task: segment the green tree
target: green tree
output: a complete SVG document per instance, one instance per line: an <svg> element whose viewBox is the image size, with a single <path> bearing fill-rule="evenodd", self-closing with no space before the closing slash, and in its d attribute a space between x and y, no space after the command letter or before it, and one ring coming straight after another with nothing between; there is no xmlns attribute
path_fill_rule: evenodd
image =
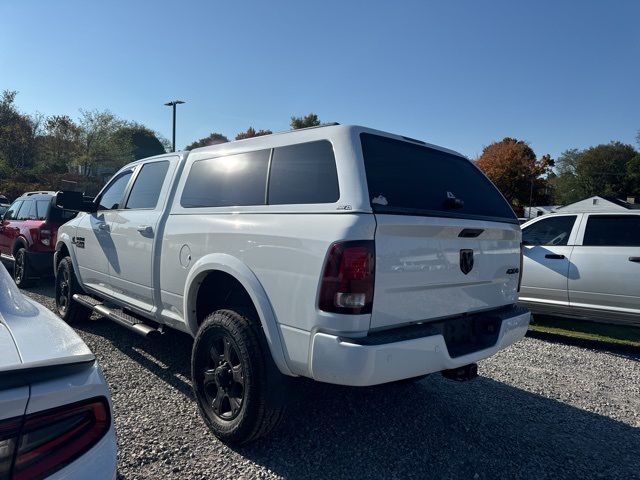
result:
<svg viewBox="0 0 640 480"><path fill-rule="evenodd" d="M309 113L308 115L301 117L292 116L291 118L290 125L293 130L298 129L317 126L321 125L318 115L314 113Z"/></svg>
<svg viewBox="0 0 640 480"><path fill-rule="evenodd" d="M43 172L52 172L63 173L68 171L68 165L74 162L80 154L81 148L80 138L81 134L81 129L71 118L65 115L55 115L47 118L44 123L44 133L36 138L37 142L37 162L36 169Z"/></svg>
<svg viewBox="0 0 640 480"><path fill-rule="evenodd" d="M274 133L270 130L263 130L263 129L256 131L253 127L249 127L245 132L241 132L236 135L235 140L240 140L259 136L268 135Z"/></svg>
<svg viewBox="0 0 640 480"><path fill-rule="evenodd" d="M157 134L143 125L136 123L131 123L122 127L114 133L115 139L118 144L129 144L133 147L131 154L134 160L140 159L166 153L165 147L163 145Z"/></svg>
<svg viewBox="0 0 640 480"><path fill-rule="evenodd" d="M228 138L224 135L216 132L212 132L211 134L198 140L193 142L185 147L185 150L192 150L196 148L224 143L229 142Z"/></svg>
<svg viewBox="0 0 640 480"><path fill-rule="evenodd" d="M566 151L557 160L558 174L556 181L556 189L558 202L564 204L572 202L595 195L622 197L634 192L628 190L634 188L634 164L633 160L637 153L631 145L615 141L606 144L602 144L582 150L574 149Z"/></svg>
<svg viewBox="0 0 640 480"><path fill-rule="evenodd" d="M491 180L514 207L521 207L529 204L530 200L537 205L549 203L549 185L546 178L554 165L554 161L548 154L538 159L536 155L527 142L507 137L501 141L495 142L484 148L480 157L476 160L476 164Z"/></svg>
<svg viewBox="0 0 640 480"><path fill-rule="evenodd" d="M116 169L134 159L133 154L134 146L130 138L115 134L121 129L127 127L126 123L108 111L94 111L81 110L81 117L79 122L81 130L81 153L75 162L80 165L82 174L89 176L96 167L106 167L112 169Z"/></svg>
<svg viewBox="0 0 640 480"><path fill-rule="evenodd" d="M5 90L0 97L0 157L10 168L17 169L27 168L33 165L35 154L35 139L39 124L38 119L30 117L20 112L17 108L15 104L16 91Z"/></svg>
<svg viewBox="0 0 640 480"><path fill-rule="evenodd" d="M627 162L626 169L626 192L628 195L637 197L640 196L640 152L632 158Z"/></svg>
<svg viewBox="0 0 640 480"><path fill-rule="evenodd" d="M575 172L579 159L580 151L577 149L571 149L563 152L556 161L557 173L551 181L553 185L553 189L555 194L554 199L554 203L564 205L577 201L583 198L581 190L578 186L578 179Z"/></svg>

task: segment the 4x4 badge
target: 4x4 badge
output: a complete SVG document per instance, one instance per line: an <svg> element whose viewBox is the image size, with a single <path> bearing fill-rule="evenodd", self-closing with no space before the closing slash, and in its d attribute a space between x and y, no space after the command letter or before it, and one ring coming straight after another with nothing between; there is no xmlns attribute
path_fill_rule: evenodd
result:
<svg viewBox="0 0 640 480"><path fill-rule="evenodd" d="M473 269L474 264L473 249L460 249L460 268L462 272L466 275Z"/></svg>

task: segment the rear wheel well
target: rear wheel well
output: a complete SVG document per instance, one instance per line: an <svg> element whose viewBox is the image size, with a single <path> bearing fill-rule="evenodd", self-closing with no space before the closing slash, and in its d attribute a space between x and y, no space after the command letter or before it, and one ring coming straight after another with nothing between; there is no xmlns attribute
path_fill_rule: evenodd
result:
<svg viewBox="0 0 640 480"><path fill-rule="evenodd" d="M55 253L54 273L57 272L58 265L59 265L62 259L70 255L69 251L66 245L67 244L62 244L62 246L57 249Z"/></svg>
<svg viewBox="0 0 640 480"><path fill-rule="evenodd" d="M196 314L197 324L199 327L208 315L220 309L240 309L252 314L251 316L253 320L258 320L258 314L254 304L249 294L242 284L234 277L226 272L218 271L213 271L206 274L201 281L197 291L196 304Z"/></svg>
<svg viewBox="0 0 640 480"><path fill-rule="evenodd" d="M15 241L15 242L13 246L12 253L13 257L14 255L14 258L17 252L20 248L23 248L27 249L28 247L26 241L21 237Z"/></svg>

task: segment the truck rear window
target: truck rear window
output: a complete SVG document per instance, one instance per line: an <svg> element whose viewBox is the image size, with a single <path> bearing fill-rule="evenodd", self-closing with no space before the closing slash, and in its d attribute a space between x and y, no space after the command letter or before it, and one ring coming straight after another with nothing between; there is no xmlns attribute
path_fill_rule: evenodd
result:
<svg viewBox="0 0 640 480"><path fill-rule="evenodd" d="M512 209L493 184L468 160L460 156L428 147L371 134L361 133L361 141L371 206L374 212L478 219L517 223L517 219Z"/></svg>

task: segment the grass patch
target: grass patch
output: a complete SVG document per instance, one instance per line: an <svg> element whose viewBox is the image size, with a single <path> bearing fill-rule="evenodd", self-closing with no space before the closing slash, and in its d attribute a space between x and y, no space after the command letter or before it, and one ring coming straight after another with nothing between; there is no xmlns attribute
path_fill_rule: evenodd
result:
<svg viewBox="0 0 640 480"><path fill-rule="evenodd" d="M640 348L640 327L599 323L585 320L585 321L553 317L542 316L536 315L533 323L531 323L529 329L535 332L539 332L565 336L580 339L597 341L611 344L622 345Z"/></svg>

